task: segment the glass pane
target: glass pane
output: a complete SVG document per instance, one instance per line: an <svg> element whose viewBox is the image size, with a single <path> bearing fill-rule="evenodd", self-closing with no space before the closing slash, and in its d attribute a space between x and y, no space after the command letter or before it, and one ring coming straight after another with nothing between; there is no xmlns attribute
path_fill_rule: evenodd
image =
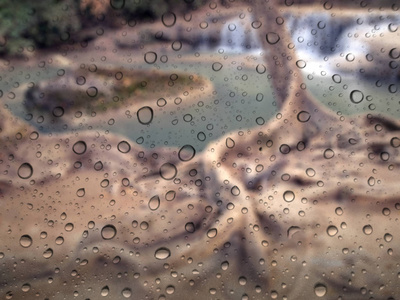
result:
<svg viewBox="0 0 400 300"><path fill-rule="evenodd" d="M400 136L399 66L400 60L399 4L395 1L231 0L136 0L71 0L17 1L0 0L0 148L0 229L1 297L8 299L397 299L399 295L400 261L398 228L400 204L400 191L398 187Z"/></svg>

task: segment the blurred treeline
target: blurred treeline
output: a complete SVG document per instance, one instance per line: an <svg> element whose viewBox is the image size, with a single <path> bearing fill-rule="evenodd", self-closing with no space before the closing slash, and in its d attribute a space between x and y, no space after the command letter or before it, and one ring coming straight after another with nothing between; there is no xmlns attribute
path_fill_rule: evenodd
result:
<svg viewBox="0 0 400 300"><path fill-rule="evenodd" d="M159 20L162 15L167 12L173 12L179 16L198 8L212 1L228 7L238 4L251 4L253 0L14 0L0 0L0 55L28 55L37 48L51 47L63 43L79 42L85 39L84 30L97 25L108 27L120 26L127 23L132 24L143 21ZM279 5L286 6L319 3L326 3L336 6L350 6L354 7L377 6L392 6L392 9L398 9L397 0L312 0L272 0Z"/></svg>
<svg viewBox="0 0 400 300"><path fill-rule="evenodd" d="M178 15L184 14L205 4L208 0L16 0L0 0L0 55L26 55L38 48L48 47L67 42L75 42L85 37L79 33L83 30L100 24L107 27L115 27L127 22L149 21L159 19L165 12L173 12Z"/></svg>

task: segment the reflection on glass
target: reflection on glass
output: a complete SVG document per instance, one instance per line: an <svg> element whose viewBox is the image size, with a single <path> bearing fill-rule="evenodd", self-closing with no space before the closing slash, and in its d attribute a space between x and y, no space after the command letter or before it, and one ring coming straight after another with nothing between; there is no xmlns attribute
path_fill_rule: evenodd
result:
<svg viewBox="0 0 400 300"><path fill-rule="evenodd" d="M188 299L396 299L399 294L398 213L400 206L398 183L400 132L398 89L400 53L398 4L394 1L246 1L220 0L148 1L47 0L38 2L18 2L0 1L0 30L1 75L0 79L1 197L0 228L1 296L6 299Z"/></svg>

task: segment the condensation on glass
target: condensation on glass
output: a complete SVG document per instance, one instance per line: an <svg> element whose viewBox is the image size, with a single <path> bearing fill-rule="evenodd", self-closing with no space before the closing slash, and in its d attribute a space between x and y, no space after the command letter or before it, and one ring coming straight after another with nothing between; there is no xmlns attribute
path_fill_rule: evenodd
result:
<svg viewBox="0 0 400 300"><path fill-rule="evenodd" d="M399 81L400 77L400 7L397 1L229 0L171 0L143 1L57 0L11 2L0 0L0 206L0 298L5 299L362 299L398 299L400 295L399 177L400 125Z"/></svg>

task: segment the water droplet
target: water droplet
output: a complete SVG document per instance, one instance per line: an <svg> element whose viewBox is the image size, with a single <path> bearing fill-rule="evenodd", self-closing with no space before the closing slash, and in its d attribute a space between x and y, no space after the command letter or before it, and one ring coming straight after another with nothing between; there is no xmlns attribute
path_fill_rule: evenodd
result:
<svg viewBox="0 0 400 300"><path fill-rule="evenodd" d="M114 10L118 10L124 8L125 4L125 0L110 0L110 5Z"/></svg>
<svg viewBox="0 0 400 300"><path fill-rule="evenodd" d="M382 214L386 216L390 215L391 212L389 208L385 208L382 210Z"/></svg>
<svg viewBox="0 0 400 300"><path fill-rule="evenodd" d="M109 288L108 286L104 286L101 291L101 296L106 297L104 296L108 296L109 292Z"/></svg>
<svg viewBox="0 0 400 300"><path fill-rule="evenodd" d="M240 194L240 190L237 186L233 186L231 190L232 195L237 196Z"/></svg>
<svg viewBox="0 0 400 300"><path fill-rule="evenodd" d="M361 102L362 102L363 98L364 100L364 95L361 91L357 90L353 90L350 94L350 99L353 103L357 104Z"/></svg>
<svg viewBox="0 0 400 300"><path fill-rule="evenodd" d="M126 141L122 141L118 143L117 148L121 153L128 153L131 149L131 148L130 144Z"/></svg>
<svg viewBox="0 0 400 300"><path fill-rule="evenodd" d="M79 197L83 197L85 194L85 189L83 188L79 188L76 193L77 196Z"/></svg>
<svg viewBox="0 0 400 300"><path fill-rule="evenodd" d="M50 248L49 248L43 252L43 257L46 259L48 259L52 257L53 255L53 250Z"/></svg>
<svg viewBox="0 0 400 300"><path fill-rule="evenodd" d="M80 141L76 142L73 146L73 150L75 154L81 155L85 153L87 148L87 146L85 142L83 141Z"/></svg>
<svg viewBox="0 0 400 300"><path fill-rule="evenodd" d="M115 74L115 78L118 80L121 80L123 77L123 73L122 72L118 72Z"/></svg>
<svg viewBox="0 0 400 300"><path fill-rule="evenodd" d="M322 297L326 295L327 291L327 289L325 285L321 284L316 284L314 287L314 291L316 296L318 297Z"/></svg>
<svg viewBox="0 0 400 300"><path fill-rule="evenodd" d="M27 248L31 246L33 242L32 238L28 235L24 235L20 238L19 242L22 247Z"/></svg>
<svg viewBox="0 0 400 300"><path fill-rule="evenodd" d="M396 148L400 147L400 139L397 137L393 137L390 142L390 143L392 147Z"/></svg>
<svg viewBox="0 0 400 300"><path fill-rule="evenodd" d="M162 23L167 27L171 27L175 25L176 21L176 16L175 14L171 12L167 12L162 15Z"/></svg>
<svg viewBox="0 0 400 300"><path fill-rule="evenodd" d="M190 145L185 145L179 150L178 155L179 159L182 161L189 161L195 156L196 152L194 147Z"/></svg>
<svg viewBox="0 0 400 300"><path fill-rule="evenodd" d="M303 60L298 60L296 63L297 67L301 69L305 68L306 66L306 62Z"/></svg>
<svg viewBox="0 0 400 300"><path fill-rule="evenodd" d="M369 176L368 182L369 187L370 186L374 186L375 184L375 178L371 176L370 178Z"/></svg>
<svg viewBox="0 0 400 300"><path fill-rule="evenodd" d="M226 146L227 148L232 149L235 145L235 144L234 140L228 137L227 139L226 137Z"/></svg>
<svg viewBox="0 0 400 300"><path fill-rule="evenodd" d="M103 163L100 161L99 161L95 163L94 168L96 171L99 171L103 169Z"/></svg>
<svg viewBox="0 0 400 300"><path fill-rule="evenodd" d="M155 252L155 255L154 255L156 259L160 260L164 260L171 256L171 253L169 249L165 247L160 247L162 248L158 248Z"/></svg>
<svg viewBox="0 0 400 300"><path fill-rule="evenodd" d="M29 292L30 288L31 290L31 285L28 283L24 284L23 283L21 290L24 292Z"/></svg>
<svg viewBox="0 0 400 300"><path fill-rule="evenodd" d="M283 195L283 199L287 202L291 202L295 199L295 195L293 191L287 190L289 191L285 191Z"/></svg>
<svg viewBox="0 0 400 300"><path fill-rule="evenodd" d="M338 84L341 83L342 78L341 77L339 74L335 74L332 76L332 80L336 83Z"/></svg>
<svg viewBox="0 0 400 300"><path fill-rule="evenodd" d="M202 142L206 140L206 136L204 132L200 132L197 134L197 138L199 141L203 141Z"/></svg>
<svg viewBox="0 0 400 300"><path fill-rule="evenodd" d="M175 165L171 163L164 163L160 168L160 175L163 179L168 180L172 180L177 174L177 169Z"/></svg>
<svg viewBox="0 0 400 300"><path fill-rule="evenodd" d="M96 97L98 93L98 89L96 87L93 86L89 87L86 91L87 95L90 97Z"/></svg>
<svg viewBox="0 0 400 300"><path fill-rule="evenodd" d="M239 281L238 279L239 284L243 286L246 285L247 281L246 277L243 276L239 277Z"/></svg>
<svg viewBox="0 0 400 300"><path fill-rule="evenodd" d="M261 64L259 64L256 66L256 70L258 72L256 73L263 74L265 73L267 69L266 69L265 65Z"/></svg>
<svg viewBox="0 0 400 300"><path fill-rule="evenodd" d="M165 199L168 201L173 201L175 199L176 193L175 191L172 190L168 191L165 195Z"/></svg>
<svg viewBox="0 0 400 300"><path fill-rule="evenodd" d="M339 216L341 216L343 213L343 209L341 207L337 207L335 210L335 213Z"/></svg>
<svg viewBox="0 0 400 300"><path fill-rule="evenodd" d="M71 232L74 228L74 227L73 223L67 223L64 228L67 232Z"/></svg>
<svg viewBox="0 0 400 300"><path fill-rule="evenodd" d="M221 263L221 269L223 270L227 270L229 267L229 262L227 261L225 261Z"/></svg>
<svg viewBox="0 0 400 300"><path fill-rule="evenodd" d="M52 112L53 116L58 117L62 117L64 114L64 108L60 106L58 106L54 108Z"/></svg>
<svg viewBox="0 0 400 300"><path fill-rule="evenodd" d="M387 242L391 242L393 238L393 237L390 233L386 233L384 236L384 240Z"/></svg>
<svg viewBox="0 0 400 300"><path fill-rule="evenodd" d="M189 222L185 224L185 229L188 233L192 233L195 232L195 226L193 222Z"/></svg>
<svg viewBox="0 0 400 300"><path fill-rule="evenodd" d="M290 153L291 149L289 145L285 144L282 144L279 149L282 154L286 154Z"/></svg>
<svg viewBox="0 0 400 300"><path fill-rule="evenodd" d="M76 83L79 85L84 85L86 82L86 78L83 76L79 76L78 78L77 76Z"/></svg>
<svg viewBox="0 0 400 300"><path fill-rule="evenodd" d="M216 228L212 228L208 230L207 233L207 237L210 238L215 238L217 235L217 230Z"/></svg>
<svg viewBox="0 0 400 300"><path fill-rule="evenodd" d="M221 70L223 66L221 63L217 62L215 62L214 64L213 62L212 68L215 72L216 70L216 72Z"/></svg>
<svg viewBox="0 0 400 300"><path fill-rule="evenodd" d="M165 292L166 290L166 293L170 295L174 293L175 289L175 287L171 285L169 285L168 287L167 285Z"/></svg>
<svg viewBox="0 0 400 300"><path fill-rule="evenodd" d="M331 225L331 227L330 225L327 229L327 234L332 237L336 235L338 232L338 230L336 226Z"/></svg>
<svg viewBox="0 0 400 300"><path fill-rule="evenodd" d="M268 34L267 32L266 38L267 42L272 45L273 45L279 42L280 38L280 37L277 33L273 32L269 32Z"/></svg>
<svg viewBox="0 0 400 300"><path fill-rule="evenodd" d="M151 107L147 106L140 108L137 113L138 120L140 124L146 125L151 123L153 119L153 110Z"/></svg>
<svg viewBox="0 0 400 300"><path fill-rule="evenodd" d="M323 155L325 159L329 159L333 158L335 154L333 150L329 148L325 150Z"/></svg>
<svg viewBox="0 0 400 300"><path fill-rule="evenodd" d="M160 205L160 199L158 195L154 196L150 199L148 203L148 207L153 211L158 209Z"/></svg>
<svg viewBox="0 0 400 300"><path fill-rule="evenodd" d="M132 292L130 288L126 288L122 290L122 296L125 298L130 298L132 294Z"/></svg>
<svg viewBox="0 0 400 300"><path fill-rule="evenodd" d="M307 176L312 177L314 177L316 173L314 169L313 168L309 168L305 170L307 171L306 172Z"/></svg>
<svg viewBox="0 0 400 300"><path fill-rule="evenodd" d="M109 225L104 226L101 231L101 235L103 239L108 240L112 239L116 236L117 232L115 226L109 224Z"/></svg>
<svg viewBox="0 0 400 300"><path fill-rule="evenodd" d="M19 177L22 179L26 179L30 178L33 174L33 167L28 163L22 163L17 172Z"/></svg>
<svg viewBox="0 0 400 300"><path fill-rule="evenodd" d="M311 116L309 112L305 111L300 111L297 116L298 121L301 122L308 122L310 120Z"/></svg>
<svg viewBox="0 0 400 300"><path fill-rule="evenodd" d="M149 64L154 64L156 62L157 58L157 54L154 52L150 51L150 52L145 53L144 58L145 62Z"/></svg>
<svg viewBox="0 0 400 300"><path fill-rule="evenodd" d="M369 235L371 235L373 233L373 229L371 225L365 225L363 228L363 230L364 234Z"/></svg>
<svg viewBox="0 0 400 300"><path fill-rule="evenodd" d="M62 245L64 242L64 238L62 236L58 236L55 241L56 245Z"/></svg>

